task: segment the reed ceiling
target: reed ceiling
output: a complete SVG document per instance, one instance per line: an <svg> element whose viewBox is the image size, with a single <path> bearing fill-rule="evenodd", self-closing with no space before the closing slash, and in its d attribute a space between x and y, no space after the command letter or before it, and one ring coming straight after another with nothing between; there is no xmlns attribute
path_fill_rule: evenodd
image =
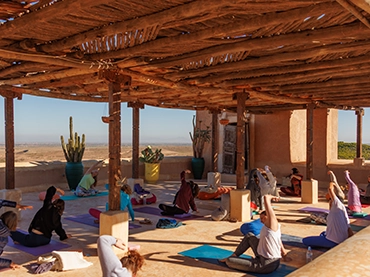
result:
<svg viewBox="0 0 370 277"><path fill-rule="evenodd" d="M370 107L370 0L340 0L334 1L290 0L240 1L226 0L171 1L147 0L136 1L112 0L16 1L0 0L0 85L0 94L5 97L19 97L23 94L81 101L108 102L108 84L98 71L109 69L132 78L131 86L122 92L122 102L136 102L157 107L183 109L219 109L236 110L235 94L245 91L248 95L245 105L250 112L270 112L276 110L305 108L309 104L327 108L350 109L358 107Z"/></svg>

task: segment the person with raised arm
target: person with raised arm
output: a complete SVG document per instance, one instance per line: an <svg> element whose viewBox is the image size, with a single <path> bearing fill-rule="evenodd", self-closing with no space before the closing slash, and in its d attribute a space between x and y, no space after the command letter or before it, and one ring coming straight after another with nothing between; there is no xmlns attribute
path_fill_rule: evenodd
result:
<svg viewBox="0 0 370 277"><path fill-rule="evenodd" d="M327 225L326 231L322 232L319 236L313 236L307 237L302 239L303 244L307 246L311 246L312 248L319 247L330 248L334 247L345 240L349 237L353 235L346 209L346 208L336 195L334 190L335 184L331 181L329 186L328 191L330 195L329 208L329 212L326 219Z"/></svg>
<svg viewBox="0 0 370 277"><path fill-rule="evenodd" d="M228 267L245 272L251 272L265 274L275 271L280 266L280 258L287 260L291 259L287 257L287 253L282 244L280 225L272 208L271 201L278 201L277 197L270 195L264 195L264 202L266 210L260 213L260 217L261 221L264 225L261 230L259 240L254 234L250 233L246 234L243 239L237 247L234 253L228 258L220 260L220 262L225 262ZM251 258L245 258L239 257L250 248L251 248L255 257Z"/></svg>
<svg viewBox="0 0 370 277"><path fill-rule="evenodd" d="M81 197L90 196L96 194L100 192L96 189L97 183L97 178L99 171L100 167L104 162L104 160L99 160L101 161L98 161L88 169L80 181L74 193L76 196Z"/></svg>

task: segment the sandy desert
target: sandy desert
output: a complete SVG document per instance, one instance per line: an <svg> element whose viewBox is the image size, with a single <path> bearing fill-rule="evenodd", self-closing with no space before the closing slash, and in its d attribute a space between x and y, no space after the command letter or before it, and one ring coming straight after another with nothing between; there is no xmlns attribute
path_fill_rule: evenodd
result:
<svg viewBox="0 0 370 277"><path fill-rule="evenodd" d="M20 144L15 146L14 152L15 154L15 162L54 161L65 161L65 160L61 145L55 144L56 145L48 144ZM161 149L165 156L193 156L191 144L165 145L154 145L153 143L152 147ZM92 145L87 145L84 153L83 160L89 160L104 159L108 158L109 153L108 149L108 145L98 144L94 144ZM121 158L132 158L132 152L131 145L123 145L121 148ZM0 163L5 163L5 145L0 145ZM140 145L139 151L143 150L148 145Z"/></svg>

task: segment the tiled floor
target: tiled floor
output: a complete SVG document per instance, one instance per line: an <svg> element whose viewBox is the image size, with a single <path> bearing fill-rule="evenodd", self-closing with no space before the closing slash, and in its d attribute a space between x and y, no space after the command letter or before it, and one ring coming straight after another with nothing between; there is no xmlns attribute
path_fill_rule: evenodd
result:
<svg viewBox="0 0 370 277"><path fill-rule="evenodd" d="M151 215L137 212L135 215L137 223L147 217L154 223L150 225L143 225L139 228L130 229L129 241L140 246L140 252L146 259L143 270L139 272L138 276L178 277L183 276L207 276L218 277L249 276L244 273L230 270L221 266L196 260L179 255L178 253L202 245L207 244L230 250L234 250L241 238L240 227L242 223L233 223L225 221L215 222L210 219L210 213L220 205L220 201L214 200L202 201L197 199L196 203L203 217L192 220L186 220L184 225L174 229L156 229L155 224L161 216ZM96 244L99 230L95 226L84 224L64 219L69 216L87 214L90 207L104 209L108 196L83 198L66 202L66 209L63 217L63 226L67 232L73 234L72 238L65 241L72 246L64 250L83 250L86 260L94 263L89 268L64 272L47 272L41 276L101 276L100 266L97 255ZM296 220L308 216L297 211L308 205L299 202L301 198L283 198L280 202L274 204L274 208L282 227L282 232L289 235L303 237L309 235L315 235L325 230L325 226L296 222ZM24 276L31 275L25 266L38 257L7 246L2 256L12 259L16 263L23 265L20 269L1 272L0 276ZM163 182L155 185L147 184L146 188L155 194L158 200L156 204L150 204L156 208L159 202L172 202L174 195L179 187L179 182ZM28 192L23 194L22 204L27 204L35 206L33 210L22 211L22 216L19 226L22 230L27 230L30 220L43 203L37 199L39 192ZM288 245L289 256L294 260L287 265L294 267L300 267L305 264L305 249ZM327 202L323 200L313 206L327 208ZM323 253L319 251L314 251L314 258ZM72 194L68 190L66 194ZM58 240L58 236L53 238Z"/></svg>

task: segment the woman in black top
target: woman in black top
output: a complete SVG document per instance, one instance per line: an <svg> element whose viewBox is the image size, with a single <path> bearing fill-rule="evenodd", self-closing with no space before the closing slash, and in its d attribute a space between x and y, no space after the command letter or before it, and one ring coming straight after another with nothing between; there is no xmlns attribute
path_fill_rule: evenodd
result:
<svg viewBox="0 0 370 277"><path fill-rule="evenodd" d="M33 219L28 229L29 235L19 231L11 232L11 237L15 242L23 245L29 247L35 247L43 245L49 244L52 236L52 232L55 231L59 236L61 241L71 237L71 235L67 234L62 227L61 216L64 211L64 200L58 199L53 202L52 203L52 199L55 194L57 190L54 186L48 188L43 205L36 214Z"/></svg>

